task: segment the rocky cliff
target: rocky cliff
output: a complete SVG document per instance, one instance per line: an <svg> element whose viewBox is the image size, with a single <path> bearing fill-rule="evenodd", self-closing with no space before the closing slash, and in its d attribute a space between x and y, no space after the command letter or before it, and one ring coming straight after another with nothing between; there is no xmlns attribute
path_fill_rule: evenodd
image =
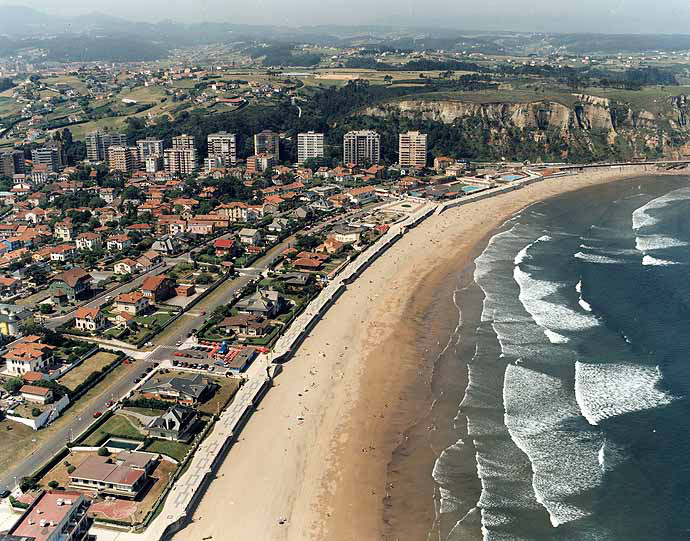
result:
<svg viewBox="0 0 690 541"><path fill-rule="evenodd" d="M480 122L484 129L489 130L493 144L500 144L507 137L515 137L516 129L525 137L537 142L543 141L547 134L553 139L555 135L566 146L559 152L563 158L567 158L573 145L592 149L606 144L627 157L649 157L662 154L669 155L679 155L684 153L686 144L690 139L690 98L686 96L671 97L662 112L656 114L644 109L635 109L627 104L614 102L606 98L582 94L575 94L561 101L548 100L519 103L510 102L486 102L480 103L447 99L410 99L380 104L366 108L361 114L376 117L396 117L414 121L430 121L456 125L467 121Z"/></svg>

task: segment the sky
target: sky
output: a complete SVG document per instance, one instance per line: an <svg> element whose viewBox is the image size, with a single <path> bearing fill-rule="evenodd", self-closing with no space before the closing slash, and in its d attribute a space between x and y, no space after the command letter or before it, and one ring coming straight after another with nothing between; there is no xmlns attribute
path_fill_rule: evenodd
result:
<svg viewBox="0 0 690 541"><path fill-rule="evenodd" d="M129 19L155 22L164 19L185 22L229 22L254 24L297 25L340 24L347 25L370 24L413 24L442 26L446 28L468 29L576 32L637 33L690 33L690 0L481 0L338 0L98 0L0 0L0 5L23 5L52 14L75 15L97 12Z"/></svg>

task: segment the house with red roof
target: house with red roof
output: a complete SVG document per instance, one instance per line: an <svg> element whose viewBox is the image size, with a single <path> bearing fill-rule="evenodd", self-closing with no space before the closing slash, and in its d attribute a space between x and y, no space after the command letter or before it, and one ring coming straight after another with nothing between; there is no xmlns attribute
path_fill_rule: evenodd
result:
<svg viewBox="0 0 690 541"><path fill-rule="evenodd" d="M217 239L214 243L215 252L216 256L221 257L230 256L234 255L236 248L235 239Z"/></svg>
<svg viewBox="0 0 690 541"><path fill-rule="evenodd" d="M99 307L79 307L75 314L75 327L82 331L96 332L106 327L106 319Z"/></svg>

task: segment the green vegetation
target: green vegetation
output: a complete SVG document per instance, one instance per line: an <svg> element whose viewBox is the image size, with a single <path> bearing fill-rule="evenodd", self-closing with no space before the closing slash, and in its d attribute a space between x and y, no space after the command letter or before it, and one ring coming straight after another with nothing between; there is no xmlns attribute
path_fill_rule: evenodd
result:
<svg viewBox="0 0 690 541"><path fill-rule="evenodd" d="M115 414L108 419L96 430L89 435L81 444L94 447L101 444L110 437L118 437L139 440L143 441L145 438L144 434L134 425L135 421L121 414Z"/></svg>
<svg viewBox="0 0 690 541"><path fill-rule="evenodd" d="M144 451L154 453L159 453L171 457L181 463L191 448L191 444L187 444L182 442L154 439L142 450Z"/></svg>

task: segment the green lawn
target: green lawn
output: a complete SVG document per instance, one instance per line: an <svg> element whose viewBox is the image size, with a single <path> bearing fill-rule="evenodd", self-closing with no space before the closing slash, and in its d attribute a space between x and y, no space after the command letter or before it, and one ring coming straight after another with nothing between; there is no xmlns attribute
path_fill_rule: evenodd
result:
<svg viewBox="0 0 690 541"><path fill-rule="evenodd" d="M97 446L103 442L108 436L114 436L142 440L145 435L132 423L136 422L122 415L116 414L111 417L102 425L85 439L82 444L88 446Z"/></svg>
<svg viewBox="0 0 690 541"><path fill-rule="evenodd" d="M144 448L143 451L154 453L159 453L173 458L179 462L181 462L191 447L191 444L173 441L163 440L155 440Z"/></svg>

